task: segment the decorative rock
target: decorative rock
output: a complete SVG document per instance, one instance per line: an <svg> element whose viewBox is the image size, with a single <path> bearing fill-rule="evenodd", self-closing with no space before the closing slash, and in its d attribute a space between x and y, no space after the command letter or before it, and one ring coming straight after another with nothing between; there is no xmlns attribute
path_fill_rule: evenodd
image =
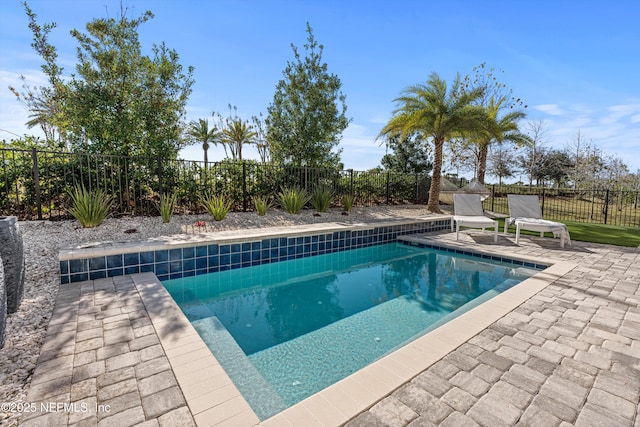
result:
<svg viewBox="0 0 640 427"><path fill-rule="evenodd" d="M2 258L4 267L4 277L6 300L6 310L7 314L15 313L19 306L23 296L25 273L25 263L22 236L17 222L17 218L12 216L6 217L0 215L0 257Z"/></svg>

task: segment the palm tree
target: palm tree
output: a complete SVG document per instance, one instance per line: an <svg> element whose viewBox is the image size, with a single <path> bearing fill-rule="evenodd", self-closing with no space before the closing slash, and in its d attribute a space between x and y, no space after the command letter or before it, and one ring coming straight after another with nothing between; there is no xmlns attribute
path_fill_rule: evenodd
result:
<svg viewBox="0 0 640 427"><path fill-rule="evenodd" d="M244 144L250 144L254 143L257 136L257 133L253 131L252 126L248 125L247 122L237 117L233 118L227 119L227 124L222 133L222 142L228 146L231 152L233 159L242 160L242 148Z"/></svg>
<svg viewBox="0 0 640 427"><path fill-rule="evenodd" d="M199 119L198 122L192 121L187 130L187 135L195 142L202 142L202 146L204 153L205 170L208 165L208 155L209 143L217 144L220 138L220 134L215 126L211 129L209 129L208 119Z"/></svg>
<svg viewBox="0 0 640 427"><path fill-rule="evenodd" d="M507 98L503 97L496 102L492 97L485 109L487 120L484 127L478 131L472 133L472 141L478 146L478 167L477 178L478 182L484 184L486 169L488 151L490 146L493 142L500 144L504 142L511 142L519 146L530 145L533 141L528 135L521 133L518 127L518 122L522 119L526 117L526 112L519 110L513 110L499 118L498 115Z"/></svg>
<svg viewBox="0 0 640 427"><path fill-rule="evenodd" d="M470 105L473 101L482 95L482 89L476 89L464 92L460 90L460 78L458 74L449 91L446 82L439 77L437 73L432 73L426 83L414 85L404 89L400 97L393 100L398 104L398 108L393 112L393 116L379 135L401 134L402 138L414 133L425 139L430 139L434 145L434 154L433 171L427 208L431 212L440 213L439 204L439 197L444 143L449 139L468 130L475 129L483 122L484 112L481 107Z"/></svg>

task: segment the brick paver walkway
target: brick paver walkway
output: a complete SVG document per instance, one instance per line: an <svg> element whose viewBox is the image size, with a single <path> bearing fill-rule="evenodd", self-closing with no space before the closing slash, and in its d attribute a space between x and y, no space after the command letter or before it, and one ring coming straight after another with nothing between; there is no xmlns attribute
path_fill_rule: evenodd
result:
<svg viewBox="0 0 640 427"><path fill-rule="evenodd" d="M349 422L347 426L512 426L640 426L640 249L577 243L561 251L557 239L522 238L520 246L513 245L513 237L501 236L497 245L488 234L462 233L459 242L449 233L428 237L445 244L514 256L521 255L577 262L577 267L513 311ZM194 420L142 301L131 278L126 276L61 286L27 399L29 403L74 404L75 408L53 408L23 414L21 426L63 425L164 426L194 425Z"/></svg>
<svg viewBox="0 0 640 427"><path fill-rule="evenodd" d="M569 260L579 263L578 267L548 287L366 411L347 423L347 427L407 426L514 426L640 426L640 250L636 249L573 242L573 246L560 250L558 241L551 239L522 240L520 248L502 236L497 246L489 244L490 238L476 233L462 237L458 244L449 235L440 235L436 239L449 245L474 246L478 249L507 254Z"/></svg>
<svg viewBox="0 0 640 427"><path fill-rule="evenodd" d="M36 411L22 414L20 426L40 426L91 425L120 427L133 425L152 426L194 426L194 421L139 294L130 276L84 282L76 285L61 285L26 402L33 404ZM66 403L69 407L57 406Z"/></svg>

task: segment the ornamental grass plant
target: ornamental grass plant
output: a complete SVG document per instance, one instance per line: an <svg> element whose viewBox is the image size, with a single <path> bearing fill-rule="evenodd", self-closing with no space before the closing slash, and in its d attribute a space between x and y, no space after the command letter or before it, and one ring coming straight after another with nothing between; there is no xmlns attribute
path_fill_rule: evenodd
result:
<svg viewBox="0 0 640 427"><path fill-rule="evenodd" d="M355 197L352 195L348 194L344 194L342 197L342 202L343 208L345 212L350 212L355 202Z"/></svg>
<svg viewBox="0 0 640 427"><path fill-rule="evenodd" d="M278 200L282 208L287 212L291 214L298 214L302 209L311 199L311 195L309 195L307 191L299 187L284 187L277 195Z"/></svg>
<svg viewBox="0 0 640 427"><path fill-rule="evenodd" d="M77 186L68 193L71 199L72 205L69 209L69 213L77 220L79 221L84 228L91 228L99 226L108 215L113 204L113 198L100 189L88 190L83 185Z"/></svg>
<svg viewBox="0 0 640 427"><path fill-rule="evenodd" d="M270 198L262 196L254 196L253 199L254 206L259 216L264 216L271 207L272 205L272 200L270 200Z"/></svg>
<svg viewBox="0 0 640 427"><path fill-rule="evenodd" d="M224 219L231 208L232 202L227 200L223 195L214 195L208 192L200 197L200 201L208 213L208 214L212 216L215 221L220 221Z"/></svg>
<svg viewBox="0 0 640 427"><path fill-rule="evenodd" d="M169 223L172 215L174 211L177 204L177 194L162 194L160 197L160 201L156 206L163 220L163 223Z"/></svg>
<svg viewBox="0 0 640 427"><path fill-rule="evenodd" d="M327 187L323 185L315 187L311 197L311 202L316 211L321 213L326 212L330 205L333 198L333 192Z"/></svg>

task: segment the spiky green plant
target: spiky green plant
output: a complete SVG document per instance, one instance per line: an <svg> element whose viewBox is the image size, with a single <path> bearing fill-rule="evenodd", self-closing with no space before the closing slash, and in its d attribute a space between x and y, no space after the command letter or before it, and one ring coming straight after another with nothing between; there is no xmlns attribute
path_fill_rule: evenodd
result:
<svg viewBox="0 0 640 427"><path fill-rule="evenodd" d="M72 202L69 212L73 217L79 221L84 228L91 228L99 226L109 213L113 203L112 197L104 192L100 189L96 189L89 191L83 185L79 186L75 186L73 190L68 192Z"/></svg>
<svg viewBox="0 0 640 427"><path fill-rule="evenodd" d="M271 207L272 205L272 200L269 199L271 198L260 196L255 196L253 199L254 206L259 216L264 216Z"/></svg>
<svg viewBox="0 0 640 427"><path fill-rule="evenodd" d="M156 206L163 220L163 223L169 223L172 215L175 209L177 202L177 194L162 194L160 197L160 202Z"/></svg>
<svg viewBox="0 0 640 427"><path fill-rule="evenodd" d="M213 217L215 221L220 221L224 219L229 211L232 205L232 201L227 201L223 195L214 195L208 192L200 197L200 201L209 214Z"/></svg>
<svg viewBox="0 0 640 427"><path fill-rule="evenodd" d="M298 214L306 204L310 201L311 197L306 190L299 187L284 187L277 195L278 200L283 209L290 214Z"/></svg>
<svg viewBox="0 0 640 427"><path fill-rule="evenodd" d="M317 212L326 212L330 205L333 197L333 192L326 186L321 185L314 188L311 201L313 206Z"/></svg>
<svg viewBox="0 0 640 427"><path fill-rule="evenodd" d="M354 196L349 194L344 194L342 197L342 204L345 212L350 212L354 204L355 200Z"/></svg>

